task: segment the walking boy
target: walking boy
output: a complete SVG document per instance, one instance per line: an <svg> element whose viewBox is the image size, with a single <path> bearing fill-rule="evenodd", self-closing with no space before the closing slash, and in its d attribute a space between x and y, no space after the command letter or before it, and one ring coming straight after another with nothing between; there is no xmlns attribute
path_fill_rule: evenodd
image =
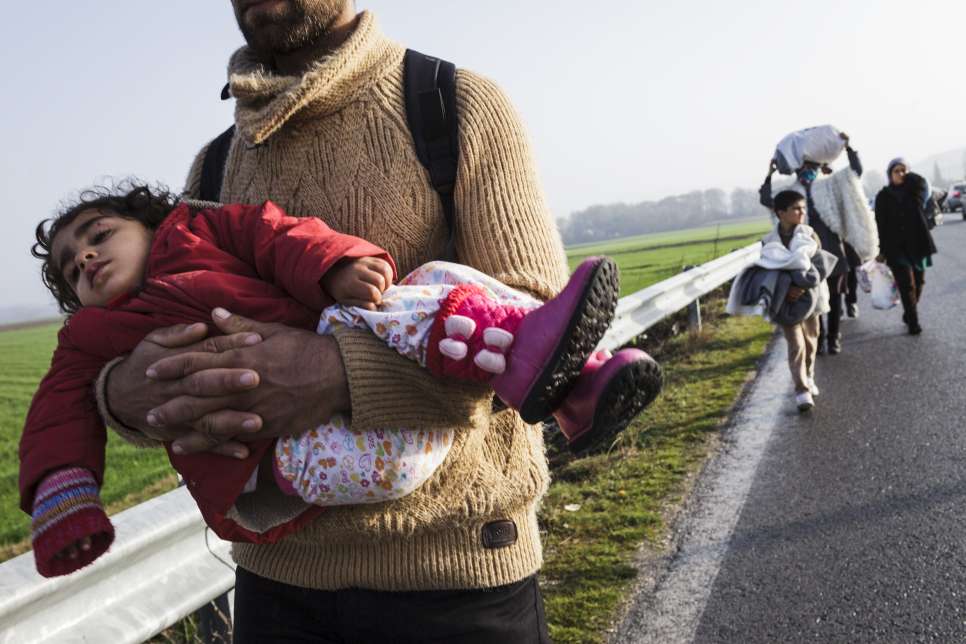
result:
<svg viewBox="0 0 966 644"><path fill-rule="evenodd" d="M787 341L789 365L795 388L795 403L800 412L814 408L814 398L819 392L814 379L814 367L819 335L819 316L829 310L829 291L826 280L837 260L832 254L821 250L819 238L813 229L804 223L807 210L806 198L800 192L785 190L774 197L774 210L778 220L776 227L763 238L761 257L735 280L728 302L728 313L760 314L780 327Z"/></svg>
<svg viewBox="0 0 966 644"><path fill-rule="evenodd" d="M779 324L788 344L789 367L795 385L796 403L799 411L807 411L814 407L814 397L820 393L814 379L814 367L818 344L820 314L829 310L827 284L823 280L810 290L814 292L825 290L823 305L818 307L825 310L816 312L796 324ZM810 257L819 253L821 246L818 236L810 227L804 224L807 209L805 198L797 192L787 191L775 196L775 211L778 221L777 227L762 240L764 244L775 241L776 236L784 247L789 249L796 232L812 241L815 247ZM792 303L798 302L807 291L803 286L791 285L785 300Z"/></svg>

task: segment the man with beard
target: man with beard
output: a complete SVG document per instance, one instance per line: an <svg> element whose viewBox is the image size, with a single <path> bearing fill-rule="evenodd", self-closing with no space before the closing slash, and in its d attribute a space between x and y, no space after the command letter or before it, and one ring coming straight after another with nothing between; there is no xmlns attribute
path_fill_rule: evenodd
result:
<svg viewBox="0 0 966 644"><path fill-rule="evenodd" d="M122 437L142 445L174 440L173 450L185 453L207 450L238 458L247 458L246 440L280 435L320 424L337 412L351 413L354 429L454 429L456 438L447 459L431 480L411 495L391 503L330 508L306 528L273 545L236 544L235 642L290 641L546 641L547 633L536 575L542 559L535 509L549 482L541 434L512 411L494 411L485 387L439 382L366 332L347 329L325 336L230 316L212 319L225 335L206 339L204 326L176 327L151 334L128 358L107 365L97 385L101 414ZM365 238L391 252L401 275L443 254L449 234L441 203L417 157L407 124L403 94L403 48L382 35L372 13L357 13L350 0L232 0L235 15L247 43L230 58L228 92L236 100L235 133L228 151L219 200L255 204L269 198L291 213L318 216L339 231ZM457 260L545 300L565 282L566 266L561 243L541 195L524 130L505 95L487 79L460 69L456 78L460 155L455 191L455 247ZM198 197L206 146L189 172L186 194ZM260 485L252 495L269 498L251 505L267 513L271 487ZM237 507L240 521L257 522L264 517Z"/></svg>

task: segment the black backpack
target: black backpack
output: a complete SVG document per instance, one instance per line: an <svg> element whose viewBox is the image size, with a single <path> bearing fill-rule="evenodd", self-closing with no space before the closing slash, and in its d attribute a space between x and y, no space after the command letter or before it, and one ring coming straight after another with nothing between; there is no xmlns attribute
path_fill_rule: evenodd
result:
<svg viewBox="0 0 966 644"><path fill-rule="evenodd" d="M455 67L452 63L407 49L404 60L404 92L407 120L419 160L429 173L431 184L440 197L448 230L447 242L442 259L455 261L455 211L454 190L459 158L458 133L459 129L455 93ZM224 171L235 129L233 124L210 143L204 159L201 173L200 198L206 201L219 202ZM222 93L222 100L229 98L226 86Z"/></svg>

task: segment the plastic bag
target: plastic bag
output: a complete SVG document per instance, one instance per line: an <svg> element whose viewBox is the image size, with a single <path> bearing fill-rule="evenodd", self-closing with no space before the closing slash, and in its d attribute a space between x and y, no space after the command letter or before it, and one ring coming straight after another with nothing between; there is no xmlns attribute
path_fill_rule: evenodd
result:
<svg viewBox="0 0 966 644"><path fill-rule="evenodd" d="M798 130L787 135L777 144L774 158L781 174L791 174L807 160L821 164L830 163L839 157L845 147L845 141L841 138L839 130L830 124Z"/></svg>
<svg viewBox="0 0 966 644"><path fill-rule="evenodd" d="M863 292L867 294L871 293L872 285L870 274L870 270L875 263L873 259L855 268L858 286Z"/></svg>
<svg viewBox="0 0 966 644"><path fill-rule="evenodd" d="M894 277L890 270L885 264L878 262L872 262L873 266L868 269L869 274L871 281L871 300L874 308L884 310L893 308L900 300Z"/></svg>

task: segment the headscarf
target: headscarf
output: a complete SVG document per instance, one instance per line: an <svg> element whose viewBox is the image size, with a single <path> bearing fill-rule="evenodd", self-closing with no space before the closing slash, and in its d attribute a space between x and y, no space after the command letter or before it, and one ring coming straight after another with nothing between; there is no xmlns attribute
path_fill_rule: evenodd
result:
<svg viewBox="0 0 966 644"><path fill-rule="evenodd" d="M909 190L918 190L918 196L924 208L928 205L928 203L932 196L932 188L928 179L924 176L911 172L910 164L906 161L904 157L898 157L890 161L887 168L887 174L888 186L894 193L900 193ZM900 185L893 184L891 177L891 172L898 165L902 165L906 167L907 173L906 181Z"/></svg>
<svg viewBox="0 0 966 644"><path fill-rule="evenodd" d="M898 165L902 165L906 167L907 172L911 170L911 166L907 162L904 157L897 157L889 162L887 169L886 176L888 183L891 187L893 184L892 180L891 175L892 170Z"/></svg>

